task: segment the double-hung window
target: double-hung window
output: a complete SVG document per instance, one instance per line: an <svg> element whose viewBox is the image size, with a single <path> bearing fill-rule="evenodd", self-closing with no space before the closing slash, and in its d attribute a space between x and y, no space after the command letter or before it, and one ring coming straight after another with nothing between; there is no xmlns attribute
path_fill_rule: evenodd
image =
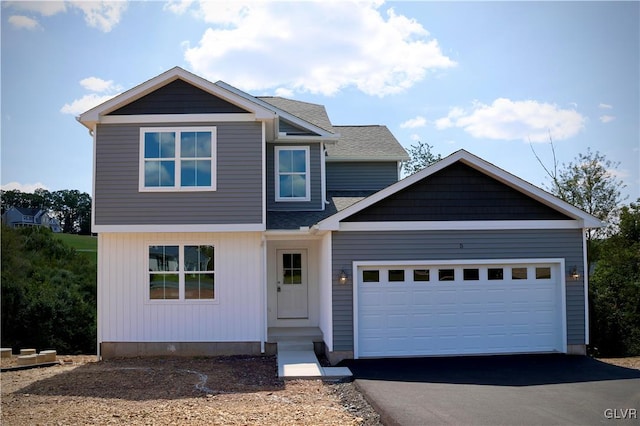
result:
<svg viewBox="0 0 640 426"><path fill-rule="evenodd" d="M140 191L211 191L216 189L216 127L193 127L189 128L140 128L140 180L139 187Z"/></svg>
<svg viewBox="0 0 640 426"><path fill-rule="evenodd" d="M310 155L308 146L298 147L287 147L281 146L275 148L275 171L276 201L310 201L310 187L309 164Z"/></svg>
<svg viewBox="0 0 640 426"><path fill-rule="evenodd" d="M215 277L214 246L210 245L153 245L148 247L149 300L215 300Z"/></svg>

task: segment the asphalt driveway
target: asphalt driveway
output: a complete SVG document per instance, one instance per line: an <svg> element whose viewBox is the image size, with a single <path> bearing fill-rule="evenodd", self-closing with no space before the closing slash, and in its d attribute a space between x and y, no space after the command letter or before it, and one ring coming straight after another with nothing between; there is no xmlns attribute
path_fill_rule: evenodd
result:
<svg viewBox="0 0 640 426"><path fill-rule="evenodd" d="M640 371L609 365L587 357L560 355L520 355L509 356L380 359L350 360L343 362L352 370L357 385L372 405L377 409L386 425L555 425L640 424Z"/></svg>

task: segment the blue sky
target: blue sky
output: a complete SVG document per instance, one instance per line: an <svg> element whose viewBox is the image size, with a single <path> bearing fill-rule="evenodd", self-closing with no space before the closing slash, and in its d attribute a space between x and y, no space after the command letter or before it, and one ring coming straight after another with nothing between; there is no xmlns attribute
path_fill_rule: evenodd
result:
<svg viewBox="0 0 640 426"><path fill-rule="evenodd" d="M431 144L435 153L446 155L463 148L542 188L549 181L531 151L530 142L547 165L552 165L549 132L554 140L558 161L566 164L589 148L620 164L613 172L627 186L623 191L630 203L640 196L640 3L636 2L365 2L354 3L268 2L15 2L2 1L1 10L1 166L2 189L76 189L91 193L92 141L86 129L74 120L82 112L177 65L213 81L222 80L255 95L279 95L325 105L334 124L385 124L406 148L418 140Z"/></svg>

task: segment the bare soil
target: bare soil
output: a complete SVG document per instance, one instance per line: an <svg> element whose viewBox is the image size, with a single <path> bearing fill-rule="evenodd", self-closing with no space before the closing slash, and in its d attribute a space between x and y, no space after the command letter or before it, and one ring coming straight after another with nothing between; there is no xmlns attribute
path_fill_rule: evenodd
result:
<svg viewBox="0 0 640 426"><path fill-rule="evenodd" d="M32 425L102 424L155 425L349 425L381 426L380 417L351 382L328 383L316 380L283 381L278 378L275 357L160 358L122 359L96 362L95 356L58 356L61 365L26 370L3 372L0 377L1 395L1 425ZM601 358L600 361L628 368L640 369L640 357ZM1 361L2 367L15 366L15 358Z"/></svg>
<svg viewBox="0 0 640 426"><path fill-rule="evenodd" d="M607 363L623 367L629 368L636 369L640 370L640 356L635 357L613 358L598 358L598 360Z"/></svg>
<svg viewBox="0 0 640 426"><path fill-rule="evenodd" d="M356 425L377 426L381 424L378 415L364 399L353 383L327 383L317 380L302 380L284 381L277 378L277 366L275 357L154 358L123 359L95 362L95 356L57 357L68 362L56 366L5 372L0 375L2 400L1 424L5 425L114 424L141 425L178 425Z"/></svg>

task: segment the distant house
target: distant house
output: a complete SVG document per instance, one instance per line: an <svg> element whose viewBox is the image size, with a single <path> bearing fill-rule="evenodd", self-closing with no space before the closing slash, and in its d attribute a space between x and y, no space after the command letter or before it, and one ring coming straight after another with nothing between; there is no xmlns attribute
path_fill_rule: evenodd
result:
<svg viewBox="0 0 640 426"><path fill-rule="evenodd" d="M45 210L41 209L14 207L10 207L2 216L2 222L8 226L13 228L39 226L47 227L57 233L62 232L62 229L58 220L48 214Z"/></svg>
<svg viewBox="0 0 640 426"><path fill-rule="evenodd" d="M255 97L223 82L214 83L176 67L125 92L82 114L78 120L92 132L94 156L92 230L98 234L98 344L102 357L175 354L198 355L269 352L284 329L318 343L332 364L344 358L559 352L584 354L589 343L585 229L602 226L599 220L463 149L400 181L400 164L410 158L387 127L382 125L334 126L323 105L276 97Z"/></svg>

